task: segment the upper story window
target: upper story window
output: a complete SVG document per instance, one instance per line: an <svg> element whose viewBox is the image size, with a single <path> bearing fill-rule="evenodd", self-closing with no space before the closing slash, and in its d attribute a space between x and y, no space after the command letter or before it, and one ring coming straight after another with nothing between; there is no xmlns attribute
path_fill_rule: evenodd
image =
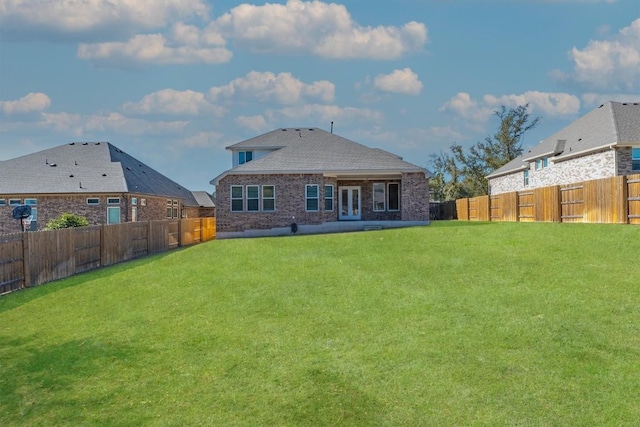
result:
<svg viewBox="0 0 640 427"><path fill-rule="evenodd" d="M17 198L18 199L10 198L9 201L9 205L14 206L21 205L22 202L21 199Z"/></svg>
<svg viewBox="0 0 640 427"><path fill-rule="evenodd" d="M525 170L524 171L524 186L528 186L529 184L529 170L527 169Z"/></svg>
<svg viewBox="0 0 640 427"><path fill-rule="evenodd" d="M120 198L108 198L107 200L107 204L112 205L119 205L120 203Z"/></svg>
<svg viewBox="0 0 640 427"><path fill-rule="evenodd" d="M238 154L238 164L241 165L252 160L253 158L253 151L239 151Z"/></svg>
<svg viewBox="0 0 640 427"><path fill-rule="evenodd" d="M544 158L535 160L535 168L536 170L540 170L548 167L548 158L546 157Z"/></svg>
<svg viewBox="0 0 640 427"><path fill-rule="evenodd" d="M98 198L87 198L86 201L87 205L99 205L100 203L100 199Z"/></svg>
<svg viewBox="0 0 640 427"><path fill-rule="evenodd" d="M640 171L640 148L632 148L632 170L635 171Z"/></svg>

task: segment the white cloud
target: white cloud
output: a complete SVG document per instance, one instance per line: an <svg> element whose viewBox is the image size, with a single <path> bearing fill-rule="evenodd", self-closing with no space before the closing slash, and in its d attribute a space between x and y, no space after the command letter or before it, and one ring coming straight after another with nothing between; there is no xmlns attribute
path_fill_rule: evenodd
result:
<svg viewBox="0 0 640 427"><path fill-rule="evenodd" d="M254 116L240 116L236 117L235 121L237 125L243 128L246 128L254 132L258 132L267 129L268 125L264 117L260 115Z"/></svg>
<svg viewBox="0 0 640 427"><path fill-rule="evenodd" d="M483 122L487 121L494 111L486 106L479 105L477 101L473 100L469 94L465 92L459 92L442 106L441 106L439 110L452 112L466 119L476 122Z"/></svg>
<svg viewBox="0 0 640 427"><path fill-rule="evenodd" d="M293 120L299 122L303 121L314 127L328 127L332 121L338 123L342 122L352 124L360 122L369 123L379 122L383 119L383 115L379 111L349 107L341 107L333 105L307 104L299 107L288 107L276 110L266 110L265 115L269 123L278 123L282 122L289 123Z"/></svg>
<svg viewBox="0 0 640 427"><path fill-rule="evenodd" d="M610 101L621 102L640 102L640 93L612 93L608 94L598 93L585 93L581 96L583 103L587 106L594 106L601 105L605 103Z"/></svg>
<svg viewBox="0 0 640 427"><path fill-rule="evenodd" d="M326 102L334 100L335 87L333 83L324 80L307 84L294 77L289 73L279 73L251 71L244 77L235 79L224 86L212 87L209 91L209 95L212 100L227 99L249 99L261 102L275 102L285 105L298 104L301 100L310 98Z"/></svg>
<svg viewBox="0 0 640 427"><path fill-rule="evenodd" d="M354 58L397 59L407 52L420 50L427 41L427 28L423 23L410 22L401 27L390 26L366 27L359 25L353 21L345 6L333 3L325 3L321 1L306 2L299 0L289 0L284 4L274 4L268 3L262 6L246 4L239 5L212 23L225 36L233 39L237 45L246 47L255 52L268 53L308 53L327 58Z"/></svg>
<svg viewBox="0 0 640 427"><path fill-rule="evenodd" d="M8 33L23 37L48 40L52 37L67 37L73 36L92 39L103 39L107 35L111 36L115 33L121 34L127 37L139 31L163 28L173 22L197 17L204 20L208 19L209 9L206 0L36 0L1 0L0 5L0 32Z"/></svg>
<svg viewBox="0 0 640 427"><path fill-rule="evenodd" d="M188 122L184 121L149 121L141 119L130 118L118 113L110 113L102 115L87 115L64 113L42 113L42 120L36 125L64 133L70 133L78 137L88 135L98 135L106 133L113 133L128 136L178 134L183 132Z"/></svg>
<svg viewBox="0 0 640 427"><path fill-rule="evenodd" d="M484 95L483 100L484 104L494 109L502 105L509 107L528 104L532 112L541 112L548 115L553 116L572 115L578 113L580 106L580 100L576 96L564 93L550 93L535 91L528 91L519 95L512 94L497 97L493 95Z"/></svg>
<svg viewBox="0 0 640 427"><path fill-rule="evenodd" d="M6 115L14 114L18 114L38 112L45 110L51 105L51 99L45 94L40 92L34 93L32 92L19 99L11 101L0 101L0 108Z"/></svg>
<svg viewBox="0 0 640 427"><path fill-rule="evenodd" d="M190 90L182 91L171 89L164 89L145 96L138 102L128 102L123 105L122 109L125 113L132 114L156 114L197 116L205 114L212 114L216 116L221 116L225 114L226 110L221 107L215 106L205 99L204 94Z"/></svg>
<svg viewBox="0 0 640 427"><path fill-rule="evenodd" d="M495 96L490 94L484 95L481 102L472 99L468 93L460 92L444 104L439 111L450 111L476 124L483 123L487 121L500 106L511 107L528 104L531 112L541 113L551 116L564 116L577 114L580 108L580 101L576 96L564 93L550 93L535 91L529 91L519 95L513 94L509 95Z"/></svg>
<svg viewBox="0 0 640 427"><path fill-rule="evenodd" d="M613 90L632 91L640 89L640 18L632 22L630 26L624 28L614 37L609 40L591 40L584 49L573 48L569 54L574 63L574 69L572 74L562 76L573 80L587 87L599 90Z"/></svg>
<svg viewBox="0 0 640 427"><path fill-rule="evenodd" d="M379 75L375 78L374 83L375 87L379 90L387 92L404 94L409 95L419 95L424 85L419 79L418 75L409 68L405 68L401 70L394 70L391 74Z"/></svg>
<svg viewBox="0 0 640 427"><path fill-rule="evenodd" d="M106 66L121 66L129 64L139 65L184 64L196 63L215 64L228 62L232 58L232 53L224 47L215 45L215 43L223 41L214 37L208 39L206 35L196 34L197 40L193 41L187 38L195 36L189 33L190 28L186 26L181 26L179 31L172 33L172 37L177 37L177 40L172 40L160 34L137 35L125 42L111 42L79 45L77 54L80 58L90 60L97 65ZM197 43L205 39L209 41L206 45Z"/></svg>
<svg viewBox="0 0 640 427"><path fill-rule="evenodd" d="M218 132L212 131L207 132L199 132L195 134L185 138L180 139L176 142L178 146L195 147L203 148L216 147L220 147L223 134Z"/></svg>

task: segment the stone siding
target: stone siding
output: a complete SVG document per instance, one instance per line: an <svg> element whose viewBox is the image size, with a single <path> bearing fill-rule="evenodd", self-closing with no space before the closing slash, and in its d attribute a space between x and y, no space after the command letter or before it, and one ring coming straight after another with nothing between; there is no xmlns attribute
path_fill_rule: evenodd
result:
<svg viewBox="0 0 640 427"><path fill-rule="evenodd" d="M529 174L529 186L524 186L524 172L520 171L494 178L489 180L491 194L497 194L555 185L561 185L628 174L631 168L631 150L621 149L617 150L605 150L587 155L559 162L550 161L548 167L540 170L535 170L533 161L530 165ZM616 163L618 166L616 171Z"/></svg>

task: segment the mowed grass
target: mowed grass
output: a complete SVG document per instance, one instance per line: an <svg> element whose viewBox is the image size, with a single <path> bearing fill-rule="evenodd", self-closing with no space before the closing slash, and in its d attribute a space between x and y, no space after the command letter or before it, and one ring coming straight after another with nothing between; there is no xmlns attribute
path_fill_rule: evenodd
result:
<svg viewBox="0 0 640 427"><path fill-rule="evenodd" d="M0 426L89 425L112 426L429 426L444 425L611 426L638 425L640 414L640 227L611 225L436 222L427 227L328 235L215 241L91 272L0 297Z"/></svg>

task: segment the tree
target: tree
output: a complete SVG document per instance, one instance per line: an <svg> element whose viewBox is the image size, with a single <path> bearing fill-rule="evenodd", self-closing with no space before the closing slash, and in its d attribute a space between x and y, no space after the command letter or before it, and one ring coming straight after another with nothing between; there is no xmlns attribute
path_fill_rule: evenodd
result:
<svg viewBox="0 0 640 427"><path fill-rule="evenodd" d="M538 125L541 119L540 117L532 118L528 110L529 104L507 109L504 105L493 114L500 119L500 127L493 137L486 137L484 142L478 142L465 151L461 145L454 143L451 147L451 156L445 155L435 156L432 163L436 171L445 171L440 182L437 178L433 186L442 184L441 189L436 191L447 197L458 198L485 195L489 192L486 176L522 154L522 140L525 133ZM443 163L446 167L442 168Z"/></svg>
<svg viewBox="0 0 640 427"><path fill-rule="evenodd" d="M88 226L88 220L84 217L80 216L70 213L63 213L57 218L48 221L46 225L45 230L51 230L67 228Z"/></svg>
<svg viewBox="0 0 640 427"><path fill-rule="evenodd" d="M463 176L460 169L456 163L455 159L450 155L441 151L439 154L433 154L430 156L434 175L429 181L432 199L438 201L454 200L460 198L469 197L469 192L463 181Z"/></svg>

